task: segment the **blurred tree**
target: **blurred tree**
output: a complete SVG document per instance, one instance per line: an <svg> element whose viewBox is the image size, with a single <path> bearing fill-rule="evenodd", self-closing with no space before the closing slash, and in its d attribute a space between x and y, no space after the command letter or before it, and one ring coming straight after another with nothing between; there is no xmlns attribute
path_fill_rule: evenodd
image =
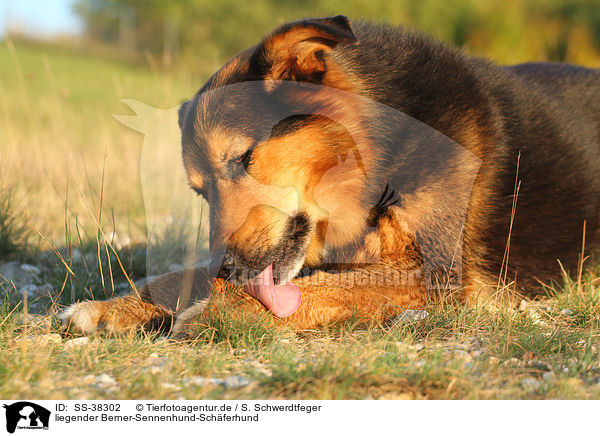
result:
<svg viewBox="0 0 600 436"><path fill-rule="evenodd" d="M255 43L267 32L283 22L309 16L344 14L354 18L367 18L415 27L466 49L476 54L485 55L501 62L511 63L532 60L572 61L596 66L600 66L600 3L596 0L488 0L484 2L476 0L403 0L395 2L383 0L291 0L284 2L276 0L257 0L253 2L242 2L238 0L172 0L168 2L157 0L78 0L75 7L77 12L84 20L88 37L119 47L124 52L142 54L149 62L167 67L176 63L200 66L202 71L214 69L227 58Z"/></svg>

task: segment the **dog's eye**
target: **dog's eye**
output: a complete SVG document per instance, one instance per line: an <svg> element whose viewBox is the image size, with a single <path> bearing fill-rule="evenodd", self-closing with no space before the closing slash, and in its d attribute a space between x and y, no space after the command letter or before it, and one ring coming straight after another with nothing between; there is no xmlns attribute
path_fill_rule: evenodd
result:
<svg viewBox="0 0 600 436"><path fill-rule="evenodd" d="M205 199L207 199L206 191L205 191L202 189L194 187L191 187L191 188L198 196L202 196Z"/></svg>
<svg viewBox="0 0 600 436"><path fill-rule="evenodd" d="M243 165L244 169L248 170L247 169L251 163L253 151L255 149L251 148L243 154L234 159L234 162L237 164Z"/></svg>

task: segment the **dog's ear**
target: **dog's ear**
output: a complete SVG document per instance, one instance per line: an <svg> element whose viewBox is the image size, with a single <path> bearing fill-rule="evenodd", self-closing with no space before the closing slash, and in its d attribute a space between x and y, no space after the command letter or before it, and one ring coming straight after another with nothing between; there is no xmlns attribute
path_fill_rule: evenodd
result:
<svg viewBox="0 0 600 436"><path fill-rule="evenodd" d="M358 44L358 40L352 29L347 17L339 15L335 17L302 20L284 25L265 38L259 47L257 53L264 75L264 80L295 80L319 83L326 72L327 66L327 55L339 44L344 43L354 45Z"/></svg>
<svg viewBox="0 0 600 436"><path fill-rule="evenodd" d="M178 110L178 123L181 130L183 130L183 126L189 109L190 103L189 99L188 101L184 101L180 106Z"/></svg>

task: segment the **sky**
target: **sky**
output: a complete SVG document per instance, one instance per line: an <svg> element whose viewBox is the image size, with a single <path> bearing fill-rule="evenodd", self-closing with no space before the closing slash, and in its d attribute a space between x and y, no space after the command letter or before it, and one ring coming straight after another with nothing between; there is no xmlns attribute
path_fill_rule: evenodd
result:
<svg viewBox="0 0 600 436"><path fill-rule="evenodd" d="M72 9L75 0L0 0L0 37L4 34L7 28L16 28L29 35L42 37L68 33L77 33L81 28L81 24L77 17L73 14Z"/></svg>

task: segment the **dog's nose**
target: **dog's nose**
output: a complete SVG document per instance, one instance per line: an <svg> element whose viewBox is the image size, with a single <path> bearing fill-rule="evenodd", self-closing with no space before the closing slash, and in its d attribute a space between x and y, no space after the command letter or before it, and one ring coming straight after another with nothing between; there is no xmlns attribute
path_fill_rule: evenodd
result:
<svg viewBox="0 0 600 436"><path fill-rule="evenodd" d="M221 252L215 253L210 257L209 267L211 274L217 278L221 278L225 279L229 277L233 269L234 265L234 259L232 254L228 251Z"/></svg>

